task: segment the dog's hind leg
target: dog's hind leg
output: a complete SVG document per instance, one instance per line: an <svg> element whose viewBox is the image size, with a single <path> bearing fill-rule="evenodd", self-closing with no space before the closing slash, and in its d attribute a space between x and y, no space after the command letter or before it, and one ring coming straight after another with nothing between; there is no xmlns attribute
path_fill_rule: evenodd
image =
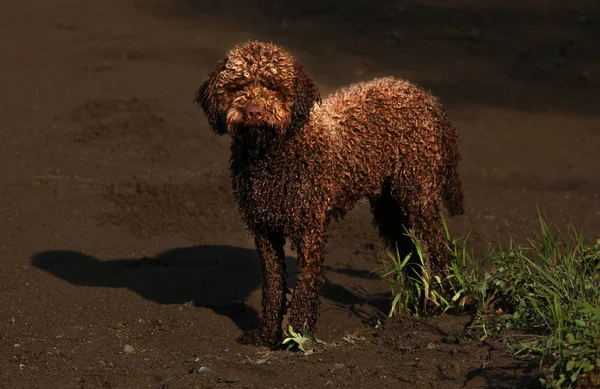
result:
<svg viewBox="0 0 600 389"><path fill-rule="evenodd" d="M432 182L424 172L417 172L418 176L412 177L404 177L404 180L395 180L392 184L392 196L405 207L410 224L414 230L414 234L421 242L425 243L428 253L428 263L431 267L432 275L437 275L443 278L448 273L451 257L442 223L441 207L443 203L443 192L440 183ZM411 185L403 185L403 182L409 182Z"/></svg>
<svg viewBox="0 0 600 389"><path fill-rule="evenodd" d="M373 223L378 231L379 235L385 244L387 249L394 255L398 254L403 261L409 253L413 255L408 263L415 263L414 250L415 248L411 238L406 235L410 233L411 224L407 212L392 195L390 185L386 184L382 190L382 194L369 200L373 217Z"/></svg>
<svg viewBox="0 0 600 389"><path fill-rule="evenodd" d="M286 309L285 286L285 253L284 251L285 239L277 234L257 235L255 241L256 247L260 258L262 270L262 315L260 327L246 332L242 336L239 340L243 344L266 345L275 348L281 340L282 336L282 322Z"/></svg>

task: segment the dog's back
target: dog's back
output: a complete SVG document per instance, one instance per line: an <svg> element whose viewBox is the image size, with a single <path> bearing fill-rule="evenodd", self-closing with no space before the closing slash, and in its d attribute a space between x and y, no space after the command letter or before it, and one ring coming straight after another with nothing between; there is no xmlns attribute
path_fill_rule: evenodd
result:
<svg viewBox="0 0 600 389"><path fill-rule="evenodd" d="M398 176L400 171L418 165L426 166L434 175L445 179L444 202L451 214L463 214L462 193L459 177L455 169L460 157L458 149L458 135L436 97L412 83L404 80L388 77L354 84L336 91L324 99L320 107L315 105L306 133L313 138L317 133L325 140L334 159L342 160L339 165L347 171L340 174L340 181L347 177L352 180L351 186L363 197L376 190L387 177Z"/></svg>

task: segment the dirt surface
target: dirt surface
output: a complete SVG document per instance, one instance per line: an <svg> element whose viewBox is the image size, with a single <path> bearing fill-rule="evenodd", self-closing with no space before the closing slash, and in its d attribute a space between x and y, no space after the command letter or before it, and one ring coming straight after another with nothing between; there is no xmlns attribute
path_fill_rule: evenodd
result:
<svg viewBox="0 0 600 389"><path fill-rule="evenodd" d="M441 98L462 136L462 174L467 200L466 215L449 221L455 235L470 232L476 248L482 251L486 238L536 235L536 204L554 224L563 225L573 214L592 239L600 236L600 4L596 1L467 1L310 0L285 2L216 0L24 0L5 3L0 14L0 221L0 388L282 388L334 387L373 388L522 388L535 386L536 362L514 359L499 342L479 343L465 332L469 317L384 321L390 302L386 283L371 272L385 255L372 227L367 205L360 203L331 233L322 308L317 335L328 344L312 356L243 346L234 341L243 331L257 324L260 299L259 265L250 240L236 212L227 177L228 139L214 136L191 98L205 76L232 45L250 38L275 41L297 56L325 94L343 85L384 75L405 77L430 89ZM290 280L294 277L294 252L289 252Z"/></svg>

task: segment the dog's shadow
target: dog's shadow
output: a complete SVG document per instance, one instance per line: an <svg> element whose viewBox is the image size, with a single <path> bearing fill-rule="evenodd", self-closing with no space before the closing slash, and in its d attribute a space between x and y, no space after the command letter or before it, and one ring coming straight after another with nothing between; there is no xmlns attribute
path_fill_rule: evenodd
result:
<svg viewBox="0 0 600 389"><path fill-rule="evenodd" d="M246 304L245 300L250 293L261 286L261 273L259 260L255 250L229 246L203 245L168 250L154 257L146 257L135 259L121 259L103 260L78 252L65 250L42 252L34 255L32 261L33 265L75 285L103 287L125 287L152 301L163 304L181 304L192 301L196 306L210 308L215 312L229 317L243 331L256 327L259 322L258 312ZM341 286L326 283L324 297L332 300L339 304L358 304L362 299ZM287 256L286 260L289 286L294 286L297 273L296 258Z"/></svg>

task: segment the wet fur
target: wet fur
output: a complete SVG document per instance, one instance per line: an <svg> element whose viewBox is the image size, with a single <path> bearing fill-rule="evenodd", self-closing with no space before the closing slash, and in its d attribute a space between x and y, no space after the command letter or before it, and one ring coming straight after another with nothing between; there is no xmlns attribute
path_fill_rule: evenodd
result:
<svg viewBox="0 0 600 389"><path fill-rule="evenodd" d="M337 91L321 102L318 89L293 57L278 46L260 42L248 42L233 48L199 89L195 100L203 110L213 131L221 135L228 134L232 137L230 166L232 186L242 216L254 238L263 269L262 319L260 327L242 335L242 342L276 347L281 340L283 316L286 312L284 246L287 239L298 253L298 280L291 300L289 322L295 330L314 330L317 318L320 294L323 284L322 271L328 228L331 222L343 217L361 197L368 199L379 234L388 246L412 247L404 234L410 228L427 246L433 272L446 272L449 258L439 212L444 204L452 215L463 214L463 196L457 165L460 159L457 133L437 99L426 91L405 80L386 78L355 84ZM246 106L256 101L265 107L266 117L262 125L246 125L243 113Z"/></svg>

